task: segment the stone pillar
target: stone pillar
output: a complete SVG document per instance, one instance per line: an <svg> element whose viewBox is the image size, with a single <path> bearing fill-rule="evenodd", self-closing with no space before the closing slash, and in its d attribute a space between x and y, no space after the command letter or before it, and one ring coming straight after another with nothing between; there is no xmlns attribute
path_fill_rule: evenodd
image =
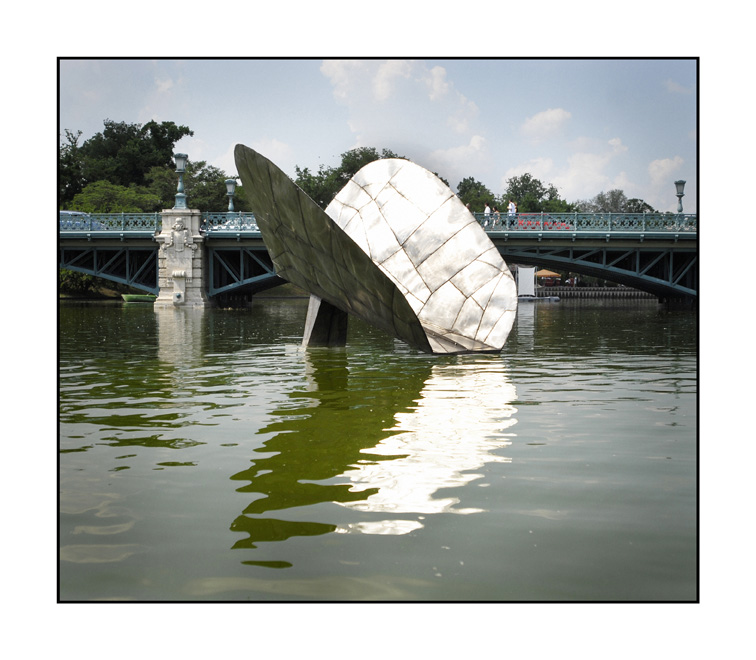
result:
<svg viewBox="0 0 756 660"><path fill-rule="evenodd" d="M170 209L162 211L162 231L156 238L159 244L159 295L155 302L156 306L170 306L203 307L210 304L205 291L204 238L200 233L201 213L195 209Z"/></svg>

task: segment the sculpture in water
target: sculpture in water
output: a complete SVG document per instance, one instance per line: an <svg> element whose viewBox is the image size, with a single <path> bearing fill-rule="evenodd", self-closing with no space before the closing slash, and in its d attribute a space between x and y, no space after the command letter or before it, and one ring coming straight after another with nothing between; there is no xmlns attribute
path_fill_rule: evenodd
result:
<svg viewBox="0 0 756 660"><path fill-rule="evenodd" d="M362 168L323 211L274 164L247 146L236 145L235 158L240 177L278 275L311 293L304 343L338 345L345 342L347 314L355 315L425 352L448 353L501 350L512 327L516 311L517 295L514 280L495 246L460 200L436 175L405 159L381 159Z"/></svg>

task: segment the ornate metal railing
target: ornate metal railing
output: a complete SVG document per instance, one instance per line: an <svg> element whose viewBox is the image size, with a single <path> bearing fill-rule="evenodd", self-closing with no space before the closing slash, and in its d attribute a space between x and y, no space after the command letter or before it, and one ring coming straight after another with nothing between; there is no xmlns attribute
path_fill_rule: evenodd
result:
<svg viewBox="0 0 756 660"><path fill-rule="evenodd" d="M479 223L488 231L527 231L620 232L697 232L697 214L655 213L547 213L520 213L510 216L505 213L485 215L481 213L474 214Z"/></svg>
<svg viewBox="0 0 756 660"><path fill-rule="evenodd" d="M202 214L202 220L201 231L214 234L248 232L260 232L253 213L247 212L237 212L215 213L206 212Z"/></svg>
<svg viewBox="0 0 756 660"><path fill-rule="evenodd" d="M520 213L510 216L505 213L485 215L481 213L475 213L476 220L488 231L525 232L543 232L646 232L697 232L697 214L655 213ZM162 228L162 217L160 213L104 213L90 214L62 210L59 214L59 231L64 232L159 232ZM212 213L207 212L202 214L201 232L208 234L219 235L259 231L254 214L247 212L234 212Z"/></svg>
<svg viewBox="0 0 756 660"><path fill-rule="evenodd" d="M143 232L147 231L152 232L159 231L163 225L160 213L103 213L91 214L63 211L59 215L59 231L64 232L68 231L105 232L127 232L134 231Z"/></svg>
<svg viewBox="0 0 756 660"><path fill-rule="evenodd" d="M88 213L68 211L59 211L59 230L63 233L137 232L142 233L153 233L162 231L162 213ZM201 232L210 234L219 235L244 232L259 232L254 214L246 212L225 212L223 213L202 213Z"/></svg>

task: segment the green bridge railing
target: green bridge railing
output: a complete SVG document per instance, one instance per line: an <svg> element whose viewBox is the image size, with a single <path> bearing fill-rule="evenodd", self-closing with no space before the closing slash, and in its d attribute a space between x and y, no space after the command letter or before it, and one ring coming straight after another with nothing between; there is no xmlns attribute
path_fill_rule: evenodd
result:
<svg viewBox="0 0 756 660"><path fill-rule="evenodd" d="M247 212L212 213L208 212L202 214L202 220L201 231L210 234L236 233L243 232L259 232L256 220L253 213Z"/></svg>
<svg viewBox="0 0 756 660"><path fill-rule="evenodd" d="M98 234L118 233L137 234L154 234L162 231L162 215L158 213L87 213L68 211L59 211L59 230L61 234L93 233ZM226 212L222 213L202 213L201 233L216 234L247 232L260 233L253 213L245 212Z"/></svg>
<svg viewBox="0 0 756 660"><path fill-rule="evenodd" d="M59 211L59 229L60 233L75 232L152 232L159 231L162 227L161 213L101 213L91 214L69 211Z"/></svg>
<svg viewBox="0 0 756 660"><path fill-rule="evenodd" d="M487 215L475 213L475 217L486 231L527 232L602 232L677 233L684 232L697 233L697 214L655 213L519 213L511 216L504 213ZM104 213L89 214L62 210L59 214L59 230L61 234L93 233L104 235L109 233L154 234L162 231L162 217L160 213ZM260 234L254 214L246 212L227 212L223 213L202 213L201 232L210 235L217 235L247 233Z"/></svg>
<svg viewBox="0 0 756 660"><path fill-rule="evenodd" d="M657 213L543 213L520 213L509 215L505 213L492 214L475 213L476 220L488 231L547 231L596 232L697 232L697 214Z"/></svg>

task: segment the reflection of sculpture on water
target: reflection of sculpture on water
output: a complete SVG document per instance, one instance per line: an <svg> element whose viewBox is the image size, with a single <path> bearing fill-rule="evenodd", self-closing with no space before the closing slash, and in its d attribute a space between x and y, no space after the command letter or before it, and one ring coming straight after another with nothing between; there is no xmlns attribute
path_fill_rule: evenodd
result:
<svg viewBox="0 0 756 660"><path fill-rule="evenodd" d="M308 350L306 356L311 375L311 389L290 394L294 406L274 412L279 419L258 432L273 435L256 451L264 455L231 479L250 482L237 491L259 495L231 525L231 530L246 533L249 537L234 544L233 548L255 548L257 543L332 532L353 533L403 534L421 527L424 513L474 513L481 509L458 507L457 497L434 497L440 489L460 487L480 477L474 471L489 463L510 460L494 452L510 444L516 390L506 377L501 359L491 356L467 356L442 365L415 356L393 355L402 365L371 364L343 351ZM261 518L267 512L298 508L298 517L324 514L307 507L335 502L369 519L343 524ZM402 388L392 387L392 374L400 367L406 375ZM403 515L386 520L385 513Z"/></svg>
<svg viewBox="0 0 756 660"><path fill-rule="evenodd" d="M386 438L386 428L392 424L394 411L408 409L417 397L430 369L430 364L421 360L403 368L407 375L402 389L391 387L392 367L384 362L385 372L376 371L374 365L362 363L357 355L348 357L344 350L314 350L305 354L310 385L308 390L291 392L292 406L275 411L273 415L280 418L257 432L272 436L256 452L263 454L249 468L232 476L232 480L249 481L249 485L240 487L237 491L259 495L231 525L231 530L248 533L249 537L234 544L233 548L254 548L258 542L279 541L295 536L323 534L337 530L335 525L316 522L301 522L253 517L268 512L311 506L322 503L359 501L374 493L375 489L355 489L347 480L337 478L354 464L372 458L363 451ZM386 456L375 456L380 460L387 460Z"/></svg>
<svg viewBox="0 0 756 660"><path fill-rule="evenodd" d="M367 512L426 514L447 512L463 514L481 512L476 508L455 508L459 501L456 497L436 497L438 490L463 486L482 476L474 471L491 462L510 462L495 451L511 444L508 429L517 422L512 416L516 411L511 402L516 398L515 387L507 379L500 360L461 360L455 364L435 364L412 412L396 412L396 424L389 430L395 433L385 438L370 453L396 457L392 460L364 462L345 474L356 487L375 490L364 501L341 503L348 507ZM385 534L402 534L422 526L419 521L395 520L382 520L349 525L337 531Z"/></svg>

